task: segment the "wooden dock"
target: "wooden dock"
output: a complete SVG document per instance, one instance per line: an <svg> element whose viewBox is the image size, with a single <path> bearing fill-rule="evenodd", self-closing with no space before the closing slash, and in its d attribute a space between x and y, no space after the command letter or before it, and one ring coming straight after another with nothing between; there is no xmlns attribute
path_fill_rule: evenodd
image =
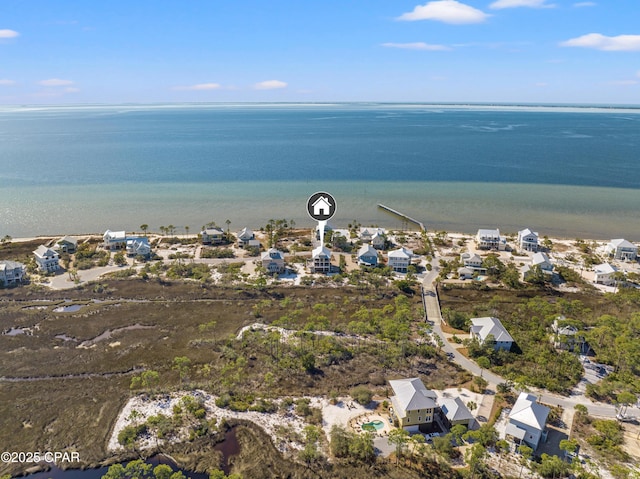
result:
<svg viewBox="0 0 640 479"><path fill-rule="evenodd" d="M378 207L405 220L409 222L413 223L419 226L422 231L427 231L423 223L400 212L394 209L382 204L378 204Z"/></svg>

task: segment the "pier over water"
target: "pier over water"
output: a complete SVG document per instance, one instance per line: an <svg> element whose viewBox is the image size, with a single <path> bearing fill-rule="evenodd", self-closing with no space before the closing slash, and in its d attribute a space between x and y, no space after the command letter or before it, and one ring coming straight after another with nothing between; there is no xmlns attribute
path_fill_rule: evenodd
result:
<svg viewBox="0 0 640 479"><path fill-rule="evenodd" d="M378 204L378 207L405 220L414 224L418 225L421 231L427 231L423 223L398 211L394 209L382 204Z"/></svg>

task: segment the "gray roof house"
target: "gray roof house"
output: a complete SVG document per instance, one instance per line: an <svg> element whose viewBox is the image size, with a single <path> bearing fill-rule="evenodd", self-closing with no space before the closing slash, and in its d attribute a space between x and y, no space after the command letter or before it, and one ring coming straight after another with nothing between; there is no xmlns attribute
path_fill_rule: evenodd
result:
<svg viewBox="0 0 640 479"><path fill-rule="evenodd" d="M241 231L237 233L238 246L242 248L249 246L250 241L255 239L255 235L253 231L247 227L244 227Z"/></svg>
<svg viewBox="0 0 640 479"><path fill-rule="evenodd" d="M315 273L329 273L331 270L331 251L327 248L323 246L319 246L312 251L312 256L308 264L310 272Z"/></svg>
<svg viewBox="0 0 640 479"><path fill-rule="evenodd" d="M25 274L25 265L21 263L13 261L5 260L0 262L0 287L15 285L21 283Z"/></svg>
<svg viewBox="0 0 640 479"><path fill-rule="evenodd" d="M224 232L221 228L217 227L210 227L202 230L200 234L201 238L203 244L221 244L224 240Z"/></svg>
<svg viewBox="0 0 640 479"><path fill-rule="evenodd" d="M376 266L378 263L378 255L377 250L368 244L364 244L358 251L357 256L359 265L368 266Z"/></svg>
<svg viewBox="0 0 640 479"><path fill-rule="evenodd" d="M603 263L594 267L594 283L598 284L602 284L607 286L611 286L615 285L615 280L613 275L619 271L617 267L608 263Z"/></svg>
<svg viewBox="0 0 640 479"><path fill-rule="evenodd" d="M536 451L541 440L546 440L546 434L545 430L546 422L550 409L542 404L537 403L537 397L522 391L509 414L507 425L505 432L507 436L511 436L516 439L521 443L526 443Z"/></svg>
<svg viewBox="0 0 640 479"><path fill-rule="evenodd" d="M470 329L471 336L477 339L480 343L484 343L490 335L492 336L494 341L494 349L497 350L503 349L507 351L511 349L514 340L506 330L498 318L492 317L483 317L479 318L471 318L472 325Z"/></svg>
<svg viewBox="0 0 640 479"><path fill-rule="evenodd" d="M103 236L103 247L108 250L115 250L124 249L126 246L126 239L127 241L126 231L115 231L107 230Z"/></svg>
<svg viewBox="0 0 640 479"><path fill-rule="evenodd" d="M544 252L536 252L533 256L531 262L531 266L539 266L543 272L550 273L553 271L554 266L547 254Z"/></svg>
<svg viewBox="0 0 640 479"><path fill-rule="evenodd" d="M443 417L445 418L449 428L455 425L461 424L465 426L469 429L475 419L463 401L458 397L454 398L441 398L439 402Z"/></svg>
<svg viewBox="0 0 640 479"><path fill-rule="evenodd" d="M151 247L147 237L131 237L127 238L126 245L126 252L128 256L135 257L139 256L149 259L151 256Z"/></svg>
<svg viewBox="0 0 640 479"><path fill-rule="evenodd" d="M434 392L427 389L419 378L410 378L406 379L389 380L389 383L395 395L390 398L393 409L392 413L398 421L401 427L416 430L421 426L433 422L435 413L437 406L436 400L437 396Z"/></svg>
<svg viewBox="0 0 640 479"><path fill-rule="evenodd" d="M414 255L412 250L402 247L388 252L388 265L393 271L397 272L406 273L409 266Z"/></svg>
<svg viewBox="0 0 640 479"><path fill-rule="evenodd" d="M479 229L476 235L476 244L478 248L483 249L489 249L504 250L506 246L506 240L500 236L500 232L499 229Z"/></svg>
<svg viewBox="0 0 640 479"><path fill-rule="evenodd" d="M69 236L65 236L56 242L56 246L61 252L66 253L72 254L76 252L77 248L77 239Z"/></svg>

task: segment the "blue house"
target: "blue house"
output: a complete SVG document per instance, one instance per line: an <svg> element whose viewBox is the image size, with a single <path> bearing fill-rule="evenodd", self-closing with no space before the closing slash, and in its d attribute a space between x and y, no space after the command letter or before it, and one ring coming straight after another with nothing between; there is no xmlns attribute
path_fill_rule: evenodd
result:
<svg viewBox="0 0 640 479"><path fill-rule="evenodd" d="M376 249L368 244L364 244L358 251L358 264L365 266L376 266L378 263L378 255Z"/></svg>

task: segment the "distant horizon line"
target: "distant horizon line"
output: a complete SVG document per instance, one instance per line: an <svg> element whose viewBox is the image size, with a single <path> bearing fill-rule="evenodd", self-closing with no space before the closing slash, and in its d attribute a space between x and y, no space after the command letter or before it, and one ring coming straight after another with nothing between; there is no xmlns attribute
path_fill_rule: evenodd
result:
<svg viewBox="0 0 640 479"><path fill-rule="evenodd" d="M475 102L465 101L443 101L439 102L419 101L273 101L269 102L263 101L214 101L200 102L196 101L188 102L169 101L163 102L156 102L89 103L29 104L25 103L0 105L0 111L5 110L41 108L80 108L103 107L136 107L189 106L292 106L337 106L344 105L373 106L377 105L388 106L471 107L544 108L608 109L640 109L640 104L600 103L545 102L502 102L480 101Z"/></svg>

